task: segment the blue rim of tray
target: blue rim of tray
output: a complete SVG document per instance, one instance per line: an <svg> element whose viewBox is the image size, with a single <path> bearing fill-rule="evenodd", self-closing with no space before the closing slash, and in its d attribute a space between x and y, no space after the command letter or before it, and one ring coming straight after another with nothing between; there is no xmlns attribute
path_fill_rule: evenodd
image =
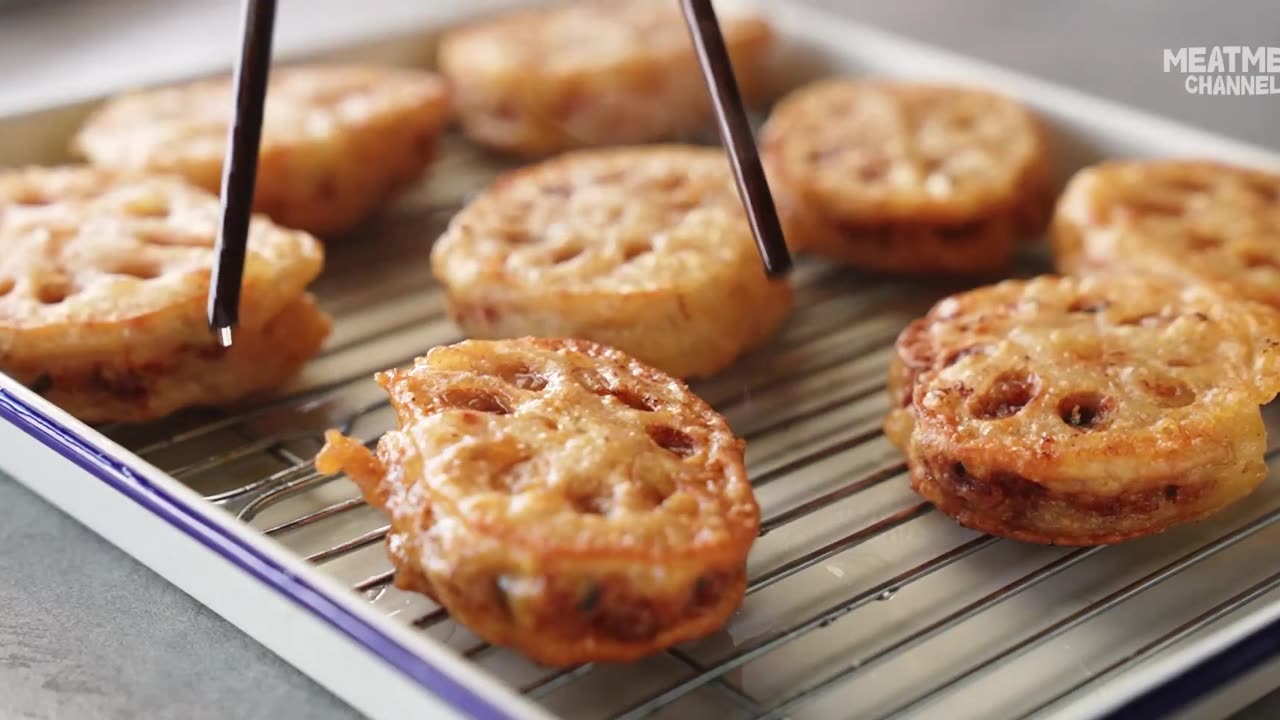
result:
<svg viewBox="0 0 1280 720"><path fill-rule="evenodd" d="M513 717L366 620L351 613L303 578L299 577L260 550L210 521L186 503L119 460L100 450L78 432L59 423L8 390L0 388L0 418L15 426L141 507L207 548L370 651L421 687L466 716L487 720L506 720Z"/></svg>
<svg viewBox="0 0 1280 720"><path fill-rule="evenodd" d="M1105 714L1102 720L1128 720L1132 718L1153 718L1169 716L1226 685L1280 655L1280 618L1228 645Z"/></svg>

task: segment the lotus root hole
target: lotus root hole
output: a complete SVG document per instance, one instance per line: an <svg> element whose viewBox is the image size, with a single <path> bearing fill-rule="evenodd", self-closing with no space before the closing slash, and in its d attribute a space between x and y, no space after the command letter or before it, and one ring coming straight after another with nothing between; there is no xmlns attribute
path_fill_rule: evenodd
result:
<svg viewBox="0 0 1280 720"><path fill-rule="evenodd" d="M1280 203L1280 187L1258 181L1246 181L1247 187L1265 203L1270 204L1275 204Z"/></svg>
<svg viewBox="0 0 1280 720"><path fill-rule="evenodd" d="M1171 188L1187 193L1203 193L1209 189L1208 184L1202 179L1187 177L1169 179L1168 184Z"/></svg>
<svg viewBox="0 0 1280 720"><path fill-rule="evenodd" d="M135 231L137 239L145 244L161 246L196 247L210 247L212 243L211 239L207 236L185 233L167 228L146 228Z"/></svg>
<svg viewBox="0 0 1280 720"><path fill-rule="evenodd" d="M551 262L554 264L564 264L578 257L584 252L584 248L579 246L565 246L556 249L551 256Z"/></svg>
<svg viewBox="0 0 1280 720"><path fill-rule="evenodd" d="M655 185L658 188L665 191L674 191L684 186L688 180L687 176L680 174L670 174L656 180Z"/></svg>
<svg viewBox="0 0 1280 720"><path fill-rule="evenodd" d="M58 304L67 299L71 293L71 288L69 283L62 280L43 283L36 289L36 298L40 303L48 305Z"/></svg>
<svg viewBox="0 0 1280 720"><path fill-rule="evenodd" d="M1267 268L1275 270L1280 270L1280 259L1263 252L1254 251L1245 253L1243 257L1243 261L1246 267L1250 269Z"/></svg>
<svg viewBox="0 0 1280 720"><path fill-rule="evenodd" d="M20 191L18 195L15 199L16 205L27 206L44 206L52 203L52 199L44 194L33 189L29 189L24 191Z"/></svg>
<svg viewBox="0 0 1280 720"><path fill-rule="evenodd" d="M652 511L661 506L671 494L659 488L647 485L634 485L630 494L629 503L631 509L635 510Z"/></svg>
<svg viewBox="0 0 1280 720"><path fill-rule="evenodd" d="M561 183L553 183L545 185L541 188L543 194L549 196L566 198L572 195L572 187L567 183L559 182Z"/></svg>
<svg viewBox="0 0 1280 720"><path fill-rule="evenodd" d="M571 505L579 514L588 515L608 515L613 507L613 502L611 497L592 494L588 495L578 495L574 494L568 498Z"/></svg>
<svg viewBox="0 0 1280 720"><path fill-rule="evenodd" d="M499 369L497 374L505 380L518 388L535 392L543 390L548 384L546 377L524 364L503 366Z"/></svg>
<svg viewBox="0 0 1280 720"><path fill-rule="evenodd" d="M813 164L821 165L831 161L843 153L845 148L838 146L832 147L824 147L811 149L808 154L808 161ZM866 179L865 174L864 169L864 179Z"/></svg>
<svg viewBox="0 0 1280 720"><path fill-rule="evenodd" d="M721 572L708 572L698 577L691 591L690 603L693 610L702 610L711 608L717 605L723 597L729 582L728 576Z"/></svg>
<svg viewBox="0 0 1280 720"><path fill-rule="evenodd" d="M630 244L623 249L623 261L628 262L632 261L639 257L651 252L652 248L651 244L647 242Z"/></svg>
<svg viewBox="0 0 1280 720"><path fill-rule="evenodd" d="M161 275L161 269L157 263L140 258L131 258L119 264L111 270L114 274L127 276L143 280L153 279Z"/></svg>
<svg viewBox="0 0 1280 720"><path fill-rule="evenodd" d="M611 395L624 404L636 410L644 412L653 412L657 409L657 405L648 397L624 387L618 387L610 389L605 389L601 393Z"/></svg>
<svg viewBox="0 0 1280 720"><path fill-rule="evenodd" d="M961 462L955 460L947 470L947 474L951 483L962 491L967 491L972 489L974 485L974 480L969 474L965 465Z"/></svg>
<svg viewBox="0 0 1280 720"><path fill-rule="evenodd" d="M1007 372L1000 375L987 390L970 401L970 410L976 418L990 420L1007 418L1019 413L1035 396L1038 383L1034 375L1023 372Z"/></svg>
<svg viewBox="0 0 1280 720"><path fill-rule="evenodd" d="M488 391L476 388L451 388L443 393L441 397L442 404L448 407L502 415L512 412L503 399Z"/></svg>
<svg viewBox="0 0 1280 720"><path fill-rule="evenodd" d="M622 180L627 176L627 171L619 169L613 169L611 170L605 170L596 174L593 178L595 184L605 185L617 183Z"/></svg>
<svg viewBox="0 0 1280 720"><path fill-rule="evenodd" d="M1191 250L1197 252L1207 252L1219 249L1223 246L1222 240L1215 236L1201 232L1192 232L1188 237L1188 245Z"/></svg>
<svg viewBox="0 0 1280 720"><path fill-rule="evenodd" d="M861 180L869 183L881 180L885 177L889 170L889 164L887 160L881 158L865 162L859 169L859 176Z"/></svg>
<svg viewBox="0 0 1280 720"><path fill-rule="evenodd" d="M1063 398L1058 405L1059 417L1069 426L1082 430L1092 430L1101 429L1109 422L1113 404L1110 399L1096 392L1087 391L1074 393Z"/></svg>
<svg viewBox="0 0 1280 720"><path fill-rule="evenodd" d="M1118 323L1119 325L1149 327L1154 327L1159 325L1166 320L1164 316L1158 313L1147 313L1145 314L1137 315L1122 319Z"/></svg>
<svg viewBox="0 0 1280 720"><path fill-rule="evenodd" d="M694 440L687 434L672 427L661 425L654 425L647 428L648 433L653 441L660 447L682 458L692 456L696 451Z"/></svg>
<svg viewBox="0 0 1280 720"><path fill-rule="evenodd" d="M1080 298L1073 301L1067 308L1068 312L1075 313L1095 314L1104 310L1110 305L1108 301L1088 298Z"/></svg>
<svg viewBox="0 0 1280 720"><path fill-rule="evenodd" d="M507 228L504 232L502 237L508 244L515 245L521 245L530 244L533 240L532 236L523 228Z"/></svg>
<svg viewBox="0 0 1280 720"><path fill-rule="evenodd" d="M1180 216L1183 212L1183 206L1179 201L1170 199L1148 198L1138 198L1131 201L1128 206L1130 211L1137 215L1158 216Z"/></svg>
<svg viewBox="0 0 1280 720"><path fill-rule="evenodd" d="M0 297L3 297L12 292L15 286L15 282L12 278L4 277L0 277Z"/></svg>
<svg viewBox="0 0 1280 720"><path fill-rule="evenodd" d="M582 594L577 606L578 611L584 613L589 613L593 611L598 607L602 592L600 586L595 583L591 583L583 594Z"/></svg>

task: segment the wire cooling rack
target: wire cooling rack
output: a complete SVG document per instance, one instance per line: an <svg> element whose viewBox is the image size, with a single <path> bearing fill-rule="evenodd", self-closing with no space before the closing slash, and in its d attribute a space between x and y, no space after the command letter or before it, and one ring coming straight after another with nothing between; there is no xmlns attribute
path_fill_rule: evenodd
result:
<svg viewBox="0 0 1280 720"><path fill-rule="evenodd" d="M426 598L396 590L381 546L388 525L345 479L318 476L310 464L325 429L335 426L372 444L394 421L384 395L369 377L377 370L407 363L433 345L460 340L427 267L430 244L470 193L486 185L504 166L451 137L431 181L347 241L331 243L327 270L315 291L336 321L334 336L302 380L275 398L227 414L191 413L158 426L105 428L107 434L349 586L377 607L451 646L516 689L566 717L897 717L946 704L948 717L1029 716L1055 707L1255 603L1275 599L1280 573L1268 551L1280 537L1280 494L1268 488L1216 519L1123 547L1071 549L1026 546L961 530L907 490L903 460L881 435L887 366L897 331L952 288L867 277L807 261L795 270L796 308L777 339L720 377L693 385L748 442L747 463L764 514L743 609L722 633L634 664L545 668L479 640Z"/></svg>

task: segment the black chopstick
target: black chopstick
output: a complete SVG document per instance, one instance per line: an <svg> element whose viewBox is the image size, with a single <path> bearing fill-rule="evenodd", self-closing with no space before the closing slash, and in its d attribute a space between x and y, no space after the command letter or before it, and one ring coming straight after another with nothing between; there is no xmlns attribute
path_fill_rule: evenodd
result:
<svg viewBox="0 0 1280 720"><path fill-rule="evenodd" d="M276 0L245 0L241 51L234 73L235 97L221 184L222 212L215 249L215 261L209 290L208 321L223 348L232 345L232 328L238 323L242 280L255 185L265 100L270 64Z"/></svg>
<svg viewBox="0 0 1280 720"><path fill-rule="evenodd" d="M790 269L792 262L746 114L727 50L711 0L682 0L685 18L704 76L713 99L723 144L727 149L738 187L766 272L772 276L782 275Z"/></svg>

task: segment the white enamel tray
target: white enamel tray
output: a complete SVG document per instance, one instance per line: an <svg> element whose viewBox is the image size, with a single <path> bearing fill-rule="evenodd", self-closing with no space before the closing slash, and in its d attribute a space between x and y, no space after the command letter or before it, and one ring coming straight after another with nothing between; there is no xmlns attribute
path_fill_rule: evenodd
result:
<svg viewBox="0 0 1280 720"><path fill-rule="evenodd" d="M335 335L300 380L273 398L226 413L192 412L146 428L89 428L0 374L0 468L143 562L371 717L567 717L1101 717L1140 696L1154 703L1173 698L1166 681L1202 697L1222 680L1182 673L1242 638L1257 668L1279 613L1280 490L1274 478L1246 502L1207 522L1118 547L1078 550L1035 547L975 535L934 512L907 489L900 458L879 434L885 368L894 334L946 289L862 276L803 261L796 269L797 310L777 341L717 379L695 385L749 441L748 460L763 510L765 531L750 559L751 586L743 608L721 633L632 665L549 669L481 642L424 598L392 589L380 542L385 520L362 504L346 480L316 478L308 464L324 428L339 425L367 440L387 429L391 417L369 375L457 337L427 271L428 246L464 196L487 183L499 167L454 136L429 180L359 232L359 242L334 242L316 294L336 319ZM1277 168L1280 160L1261 150L904 40L796 4L773 1L766 7L782 37L778 63L781 89L826 73L873 73L970 82L1003 90L1031 104L1052 124L1061 176L1105 157L1192 155ZM372 13L346 36L359 44L338 48L293 40L281 45L286 56L341 56L429 66L437 33L465 12L422 2L420 9L380 20ZM94 99L57 104L0 120L0 165L62 161L67 139ZM145 85L220 70L226 58L193 56L133 81ZM465 14L519 3L480 1Z"/></svg>

